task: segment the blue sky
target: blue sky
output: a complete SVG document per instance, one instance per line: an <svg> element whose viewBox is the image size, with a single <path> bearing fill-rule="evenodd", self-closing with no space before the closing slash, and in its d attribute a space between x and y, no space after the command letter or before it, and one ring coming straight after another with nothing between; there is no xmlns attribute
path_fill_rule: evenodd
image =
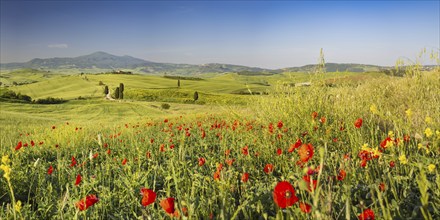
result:
<svg viewBox="0 0 440 220"><path fill-rule="evenodd" d="M304 65L317 62L320 48L323 48L327 62L376 64L381 65L393 65L399 57L414 58L422 48L440 50L440 1L245 1L62 1L9 1L1 0L0 50L2 63L28 61L33 58L72 57L103 51L117 55L128 55L156 62L200 64L209 63L225 63L270 68L279 68Z"/></svg>

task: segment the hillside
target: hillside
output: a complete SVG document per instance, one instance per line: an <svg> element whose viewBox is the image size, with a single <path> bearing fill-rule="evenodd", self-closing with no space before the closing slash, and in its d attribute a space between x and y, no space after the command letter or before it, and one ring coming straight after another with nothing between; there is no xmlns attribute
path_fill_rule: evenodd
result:
<svg viewBox="0 0 440 220"><path fill-rule="evenodd" d="M326 72L377 72L389 67L383 67L375 65L358 64L336 63L327 63L325 64ZM316 68L317 64L311 64L309 65L302 66L300 67L296 67L284 68L281 70L288 72L303 72L307 73L314 72Z"/></svg>

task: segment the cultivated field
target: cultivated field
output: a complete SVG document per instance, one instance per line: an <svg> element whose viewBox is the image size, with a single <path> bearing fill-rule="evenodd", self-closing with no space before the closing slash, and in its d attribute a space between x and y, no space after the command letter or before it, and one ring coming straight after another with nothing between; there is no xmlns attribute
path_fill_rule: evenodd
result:
<svg viewBox="0 0 440 220"><path fill-rule="evenodd" d="M17 83L7 89L39 99L51 96L69 101L53 105L1 102L0 117L1 126L0 219L158 219L171 218L196 219L440 219L440 178L438 170L440 163L440 73L438 69L400 77L378 73L357 73L341 72L317 74L289 73L259 76L245 76L234 73L222 74L209 74L201 78L182 78L178 89L176 78L138 75L88 74L32 71L2 72L2 82L7 84ZM121 83L125 83L124 100L104 100L104 83L112 92ZM310 82L311 86L299 87L294 84ZM193 95L196 90L200 98L194 102Z"/></svg>

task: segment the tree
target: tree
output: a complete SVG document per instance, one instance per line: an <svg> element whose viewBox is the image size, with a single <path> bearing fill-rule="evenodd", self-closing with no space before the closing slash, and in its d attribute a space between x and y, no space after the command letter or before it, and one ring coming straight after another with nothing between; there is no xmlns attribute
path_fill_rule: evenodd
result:
<svg viewBox="0 0 440 220"><path fill-rule="evenodd" d="M120 83L119 90L119 99L123 99L124 85L123 83Z"/></svg>
<svg viewBox="0 0 440 220"><path fill-rule="evenodd" d="M109 93L109 89L108 86L105 86L104 90L104 94L107 95Z"/></svg>
<svg viewBox="0 0 440 220"><path fill-rule="evenodd" d="M120 91L119 87L118 86L115 90L115 95L114 93L115 99L119 99Z"/></svg>
<svg viewBox="0 0 440 220"><path fill-rule="evenodd" d="M196 90L194 93L194 101L197 101L199 97L198 93Z"/></svg>
<svg viewBox="0 0 440 220"><path fill-rule="evenodd" d="M177 84L177 85L179 89L181 85L180 80L179 78Z"/></svg>

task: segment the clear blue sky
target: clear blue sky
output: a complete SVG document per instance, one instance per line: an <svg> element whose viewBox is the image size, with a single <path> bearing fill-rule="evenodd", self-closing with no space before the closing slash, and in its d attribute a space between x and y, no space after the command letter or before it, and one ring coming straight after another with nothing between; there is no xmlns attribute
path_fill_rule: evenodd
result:
<svg viewBox="0 0 440 220"><path fill-rule="evenodd" d="M278 68L304 65L317 62L320 48L324 49L326 62L357 63L384 65L393 65L400 56L414 58L423 47L439 50L440 46L440 1L242 1L62 1L25 1L19 0L9 1L1 0L1 24L0 29L1 63L28 61L33 58L72 57L89 54L98 51L102 51L117 55L128 55L156 62L201 64L208 63L225 63L270 68Z"/></svg>

